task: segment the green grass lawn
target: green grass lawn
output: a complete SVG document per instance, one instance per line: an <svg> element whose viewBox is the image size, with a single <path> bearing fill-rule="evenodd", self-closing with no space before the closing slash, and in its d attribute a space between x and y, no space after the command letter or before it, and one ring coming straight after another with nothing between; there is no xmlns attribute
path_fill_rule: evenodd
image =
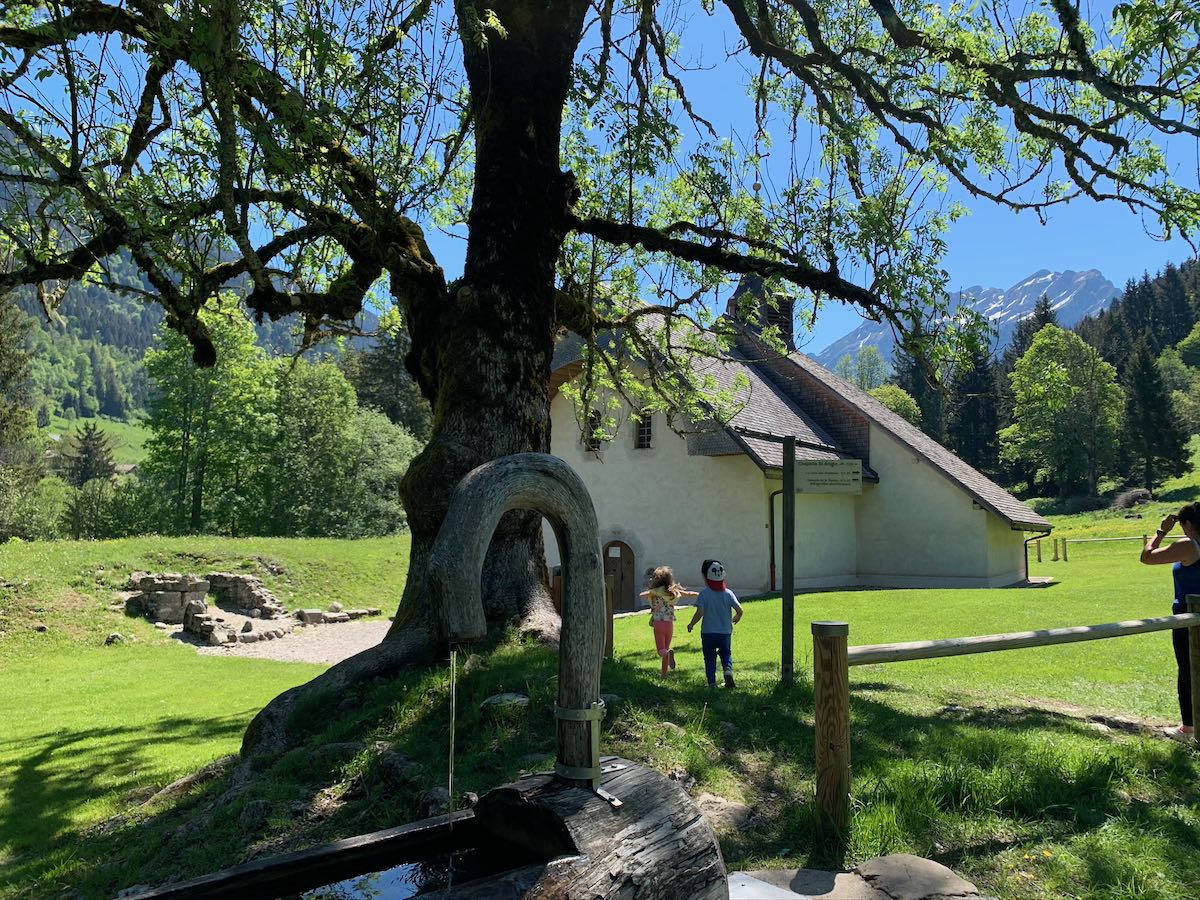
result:
<svg viewBox="0 0 1200 900"><path fill-rule="evenodd" d="M144 794L237 749L248 720L272 697L317 675L325 666L203 656L110 606L132 570L206 572L229 569L256 574L288 605L324 607L335 599L350 607L394 605L402 587L408 552L407 537L361 541L194 538L147 538L92 542L11 543L0 547L0 743L0 891L6 881L34 883L64 872L76 873L75 842L82 830L144 799ZM126 645L104 646L104 638L116 630L131 640ZM35 622L48 625L45 634L32 629Z"/></svg>
<svg viewBox="0 0 1200 900"><path fill-rule="evenodd" d="M0 675L0 721L6 722L0 744L0 868L14 881L33 871L41 878L52 877L60 866L71 867L74 835L146 798L147 788L159 788L217 758L236 751L246 724L270 698L317 675L325 666L200 656L179 642L153 642L149 637L134 646L87 647L7 664ZM39 849L53 848L48 856L39 856Z"/></svg>
<svg viewBox="0 0 1200 900"><path fill-rule="evenodd" d="M853 645L1115 621L1169 612L1169 570L1139 566L1134 543L1080 545L1067 563L1044 562L1033 571L1060 579L1052 587L1020 590L826 592L797 598L797 685L778 686L780 601L751 601L733 642L740 687L712 692L704 685L698 638L678 626L678 671L662 683L645 616L617 620L615 660L604 666L603 689L622 698L605 723L603 747L684 780L694 795L707 791L750 804L756 815L746 828L721 836L729 868L848 864L883 853L912 852L939 859L1000 898L1194 898L1200 879L1200 760L1182 747L1132 731L1096 729L1089 714L1149 725L1174 721L1173 663L1165 634L852 670L853 824L844 859L818 843L814 816L810 619L848 620ZM417 818L421 790L446 781L447 667L363 687L352 696L314 698L294 720L305 746L265 762L254 791L216 809L202 843L179 824L211 801L219 786L204 786L182 801L141 808L146 792L237 748L244 723L271 694L311 677L320 667L197 657L144 624L106 608L129 569L253 570L292 605L393 605L408 561L406 541L149 540L12 545L0 548L0 629L0 896L109 896L123 886L212 870L249 856L385 827ZM483 667L459 677L455 787L480 793L547 763L552 755L556 655L511 637L479 651ZM497 717L479 710L481 700L502 689L526 692L530 707ZM125 646L103 647L103 636L114 629L136 639ZM380 753L386 746L410 761L400 774ZM50 626L44 635L18 623L33 615ZM247 805L258 802L269 814L246 818Z"/></svg>
<svg viewBox="0 0 1200 900"><path fill-rule="evenodd" d="M58 435L63 441L85 423L95 424L106 436L113 453L113 461L117 464L136 464L141 462L146 454L144 445L150 434L149 429L137 422L128 422L102 417L87 419L68 420L60 416L52 416L50 424L42 433L49 435Z"/></svg>

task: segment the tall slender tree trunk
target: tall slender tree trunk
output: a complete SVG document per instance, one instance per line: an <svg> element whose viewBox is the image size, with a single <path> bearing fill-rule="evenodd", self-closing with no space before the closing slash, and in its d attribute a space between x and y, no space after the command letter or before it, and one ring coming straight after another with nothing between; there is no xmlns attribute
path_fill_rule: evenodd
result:
<svg viewBox="0 0 1200 900"><path fill-rule="evenodd" d="M204 486L209 454L208 445L211 429L212 407L212 391L216 389L213 384L206 395L201 411L201 415L192 483L192 492L189 525L191 533L198 533L203 530L203 508Z"/></svg>

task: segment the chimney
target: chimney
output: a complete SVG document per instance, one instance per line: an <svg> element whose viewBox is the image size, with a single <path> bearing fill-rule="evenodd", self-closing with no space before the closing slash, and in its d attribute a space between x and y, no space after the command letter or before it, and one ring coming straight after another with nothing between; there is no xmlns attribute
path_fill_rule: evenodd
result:
<svg viewBox="0 0 1200 900"><path fill-rule="evenodd" d="M726 315L757 332L768 326L775 326L788 351L795 351L793 318L794 304L793 296L779 289L768 289L759 275L744 274L727 306ZM747 315L747 305L752 310L757 310L757 322Z"/></svg>

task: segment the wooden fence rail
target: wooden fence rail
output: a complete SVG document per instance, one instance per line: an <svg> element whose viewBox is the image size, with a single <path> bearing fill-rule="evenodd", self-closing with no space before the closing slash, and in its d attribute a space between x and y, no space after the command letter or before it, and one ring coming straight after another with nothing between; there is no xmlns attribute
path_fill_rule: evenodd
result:
<svg viewBox="0 0 1200 900"><path fill-rule="evenodd" d="M1070 538L1071 544L1108 542L1131 541L1137 541L1143 544L1147 543L1148 537L1148 534L1136 535L1120 537L1094 538ZM1066 541L1068 539L1064 538L1062 540Z"/></svg>
<svg viewBox="0 0 1200 900"><path fill-rule="evenodd" d="M1188 613L1121 622L939 640L848 647L849 624L844 622L811 622L813 639L816 800L825 837L844 849L848 839L850 796L849 666L946 657L1104 639L1188 627L1192 686L1191 700L1194 720L1200 724L1200 595L1188 595Z"/></svg>

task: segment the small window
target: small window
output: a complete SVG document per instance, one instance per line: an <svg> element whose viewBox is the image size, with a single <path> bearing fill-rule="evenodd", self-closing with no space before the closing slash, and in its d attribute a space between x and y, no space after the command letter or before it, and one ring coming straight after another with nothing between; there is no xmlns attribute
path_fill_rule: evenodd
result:
<svg viewBox="0 0 1200 900"><path fill-rule="evenodd" d="M652 445L652 414L648 413L644 413L637 421L635 440L635 449L650 449Z"/></svg>
<svg viewBox="0 0 1200 900"><path fill-rule="evenodd" d="M602 444L602 440L596 434L597 430L601 427L602 419L599 411L594 409L589 412L587 423L587 430L583 437L583 442L586 450L593 452L600 451Z"/></svg>

